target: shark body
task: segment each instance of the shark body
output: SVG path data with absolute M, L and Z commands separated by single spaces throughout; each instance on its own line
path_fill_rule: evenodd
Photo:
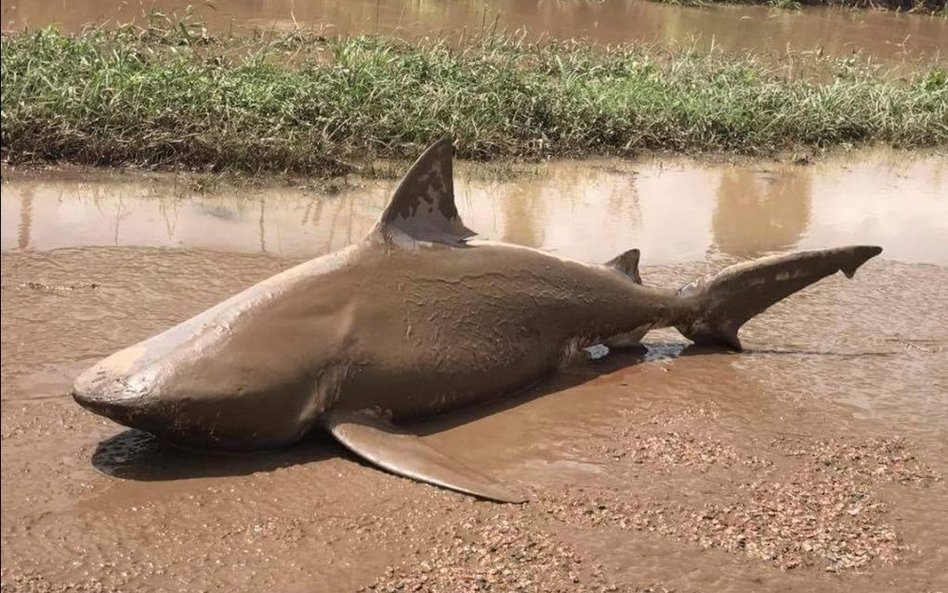
M 514 392 L 551 373 L 576 351 L 597 343 L 633 345 L 650 329 L 673 326 L 695 342 L 741 350 L 737 332 L 742 324 L 777 301 L 839 270 L 850 277 L 861 264 L 882 251 L 875 246 L 854 246 L 789 254 L 737 265 L 677 289 L 643 286 L 638 270 L 639 251 L 632 249 L 603 264 L 582 263 L 523 246 L 472 240 L 454 204 L 451 142 L 441 141 L 428 148 L 403 179 L 376 227 L 363 242 L 289 269 L 164 332 L 106 358 L 77 378 L 72 394 L 80 405 L 118 422 L 184 445 L 239 450 L 267 449 L 291 444 L 313 429 L 325 429 L 358 456 L 391 472 L 493 500 L 515 502 L 524 497 L 479 471 L 441 453 L 398 427 L 399 420 L 447 411 Z

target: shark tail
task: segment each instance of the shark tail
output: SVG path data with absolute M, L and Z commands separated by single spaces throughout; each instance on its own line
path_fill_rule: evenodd
M 850 279 L 862 264 L 883 251 L 879 246 L 849 246 L 838 248 L 808 251 L 769 257 L 735 265 L 691 283 L 678 290 L 678 297 L 686 301 L 685 313 L 674 325 L 678 331 L 698 345 L 721 346 L 737 351 L 743 350 L 738 335 L 739 328 L 750 319 L 786 297 L 840 270 Z

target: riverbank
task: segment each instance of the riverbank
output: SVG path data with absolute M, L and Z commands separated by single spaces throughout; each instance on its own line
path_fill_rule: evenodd
M 408 43 L 367 36 L 328 39 L 305 31 L 214 38 L 198 25 L 154 20 L 145 27 L 93 28 L 71 36 L 50 30 L 4 34 L 2 50 L 2 158 L 8 162 L 50 161 L 171 169 L 289 171 L 330 176 L 351 170 L 351 162 L 380 157 L 409 158 L 435 137 L 453 136 L 462 157 L 479 159 L 627 155 L 645 151 L 765 154 L 777 151 L 881 143 L 907 148 L 948 144 L 948 75 L 934 64 L 899 80 L 856 59 L 808 57 L 804 66 L 792 56 L 778 62 L 764 58 L 628 45 L 601 48 L 577 42 L 530 43 L 514 36 L 481 36 L 460 45 L 437 41 Z

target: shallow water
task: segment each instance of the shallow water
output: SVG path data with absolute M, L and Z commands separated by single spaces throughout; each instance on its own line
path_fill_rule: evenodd
M 588 261 L 604 261 L 633 246 L 641 248 L 644 265 L 755 257 L 769 253 L 853 243 L 883 244 L 887 260 L 948 266 L 948 156 L 876 150 L 829 158 L 809 167 L 776 162 L 714 163 L 684 159 L 658 159 L 635 163 L 616 161 L 556 162 L 507 170 L 481 166 L 461 166 L 457 181 L 457 204 L 469 225 L 486 238 L 538 247 Z M 195 193 L 166 175 L 147 182 L 139 175 L 105 175 L 95 180 L 67 173 L 40 175 L 7 174 L 1 204 L 3 249 L 43 250 L 77 246 L 133 246 L 196 248 L 291 257 L 310 257 L 343 247 L 362 238 L 375 222 L 397 182 L 352 178 L 339 194 L 288 187 L 257 189 L 224 188 L 210 195 Z
M 286 0 L 267 2 L 237 0 L 208 4 L 195 9 L 215 31 L 244 26 L 285 29 L 299 25 L 322 28 L 329 34 L 377 33 L 416 37 L 469 32 L 526 30 L 530 37 L 584 38 L 603 43 L 635 41 L 691 44 L 733 52 L 742 51 L 782 53 L 788 50 L 814 51 L 843 56 L 859 52 L 888 62 L 918 57 L 944 59 L 948 43 L 948 19 L 872 11 L 817 9 L 790 11 L 754 6 L 687 7 L 632 0 L 601 2 L 561 2 L 512 0 L 437 2 L 356 0 L 348 2 L 324 0 L 303 3 Z M 55 23 L 66 30 L 76 30 L 89 22 L 130 22 L 151 8 L 183 14 L 190 0 L 129 1 L 125 2 L 12 0 L 2 2 L 3 29 L 35 28 Z
M 883 245 L 884 264 L 873 263 L 853 288 L 834 280 L 797 296 L 796 315 L 782 304 L 763 322 L 751 323 L 745 331 L 750 349 L 800 352 L 799 356 L 777 357 L 759 379 L 771 385 L 781 373 L 812 367 L 803 384 L 782 387 L 785 394 L 823 384 L 830 399 L 855 406 L 863 416 L 887 416 L 902 428 L 929 433 L 948 430 L 948 400 L 941 379 L 930 385 L 948 339 L 948 308 L 942 295 L 948 286 L 948 159 L 943 155 L 871 150 L 836 156 L 810 166 L 761 161 L 719 163 L 681 158 L 659 158 L 636 162 L 612 160 L 554 162 L 536 165 L 493 166 L 461 164 L 456 175 L 457 204 L 466 224 L 485 238 L 541 248 L 584 261 L 605 261 L 634 246 L 641 250 L 645 282 L 674 284 L 737 261 L 775 253 L 852 244 Z M 361 239 L 374 225 L 397 181 L 351 177 L 334 193 L 276 185 L 259 188 L 222 187 L 213 194 L 194 193 L 182 179 L 167 175 L 112 174 L 66 171 L 5 173 L 0 204 L 0 246 L 11 261 L 53 262 L 64 252 L 77 261 L 105 254 L 122 280 L 113 287 L 110 276 L 80 268 L 56 281 L 37 270 L 14 288 L 21 297 L 45 293 L 50 305 L 89 293 L 98 301 L 109 297 L 129 325 L 123 331 L 142 336 L 182 318 L 178 291 L 201 296 L 188 311 L 193 312 L 289 263 L 337 250 Z M 48 362 L 30 370 L 5 364 L 5 382 L 14 376 L 31 385 L 32 397 L 44 397 L 53 387 L 65 388 L 84 364 L 109 353 L 109 347 L 87 348 L 84 322 L 56 329 L 65 366 Z M 224 278 L 211 270 L 231 254 L 262 254 L 243 276 Z M 177 260 L 184 266 L 167 286 L 155 285 L 146 277 Z M 136 298 L 155 299 L 143 322 L 134 311 Z M 851 376 L 855 384 L 842 391 L 830 387 L 837 376 Z M 873 318 L 864 308 L 889 307 L 900 314 Z M 75 319 L 100 319 L 101 314 L 77 309 Z M 830 302 L 806 304 L 820 290 Z M 659 342 L 681 338 L 658 333 Z M 37 321 L 54 312 L 35 313 Z
M 222 189 L 216 195 L 193 194 L 173 177 L 80 172 L 4 172 L 0 210 L 2 225 L 2 545 L 4 590 L 116 587 L 122 590 L 357 590 L 395 566 L 419 573 L 420 561 L 471 575 L 494 568 L 466 552 L 441 552 L 454 540 L 475 546 L 478 526 L 520 521 L 519 541 L 551 542 L 583 559 L 585 569 L 561 574 L 541 551 L 536 560 L 509 566 L 540 583 L 563 577 L 570 591 L 600 590 L 598 578 L 630 591 L 657 584 L 676 590 L 760 591 L 863 590 L 943 590 L 948 534 L 938 510 L 948 501 L 945 483 L 923 477 L 918 487 L 886 476 L 904 465 L 924 476 L 948 469 L 948 241 L 948 164 L 943 156 L 871 151 L 828 159 L 809 166 L 754 161 L 726 165 L 683 159 L 569 162 L 501 169 L 465 164 L 458 173 L 458 207 L 467 224 L 487 237 L 552 249 L 565 256 L 599 262 L 635 245 L 643 249 L 644 282 L 673 286 L 730 263 L 766 253 L 855 242 L 881 244 L 887 249 L 849 281 L 838 274 L 774 307 L 742 330 L 742 355 L 689 350 L 673 331 L 650 334 L 647 352 L 614 352 L 597 362 L 579 362 L 519 397 L 412 426 L 438 448 L 532 494 L 525 507 L 493 506 L 385 474 L 353 461 L 338 446 L 316 439 L 282 451 L 237 457 L 181 451 L 87 413 L 66 394 L 75 375 L 102 356 L 168 327 L 304 258 L 322 254 L 359 239 L 376 219 L 394 182 L 351 178 L 352 187 L 334 195 L 292 188 Z M 741 505 L 760 497 L 769 514 L 763 534 L 748 530 L 750 545 L 775 539 L 780 550 L 807 537 L 825 537 L 845 553 L 856 541 L 881 558 L 891 529 L 901 560 L 868 559 L 860 570 L 830 575 L 831 559 L 811 552 L 789 573 L 777 559 L 711 547 L 691 538 L 692 520 L 711 502 Z M 620 530 L 615 523 L 590 523 L 604 508 L 622 518 L 633 509 L 661 511 L 660 529 Z M 906 449 L 879 456 L 878 437 L 908 437 Z M 730 518 L 740 530 L 758 519 Z

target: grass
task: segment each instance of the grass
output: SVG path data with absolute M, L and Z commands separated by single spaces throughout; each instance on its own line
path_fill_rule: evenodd
M 767 153 L 783 150 L 874 143 L 918 147 L 948 144 L 948 75 L 934 65 L 907 79 L 895 80 L 854 60 L 820 59 L 821 77 L 806 76 L 784 63 L 770 63 L 752 56 L 729 57 L 686 50 L 660 51 L 636 45 L 597 48 L 576 42 L 527 43 L 514 36 L 491 36 L 468 40 L 461 46 L 436 40 L 413 45 L 374 37 L 326 39 L 301 31 L 278 35 L 215 38 L 193 23 L 154 20 L 145 27 L 93 28 L 71 37 L 50 29 L 4 35 L 2 48 L 2 156 L 6 161 L 59 160 L 88 164 L 208 170 L 287 171 L 332 175 L 347 170 L 351 161 L 379 157 L 412 157 L 435 137 L 454 136 L 461 156 L 479 159 L 633 153 L 640 151 Z

